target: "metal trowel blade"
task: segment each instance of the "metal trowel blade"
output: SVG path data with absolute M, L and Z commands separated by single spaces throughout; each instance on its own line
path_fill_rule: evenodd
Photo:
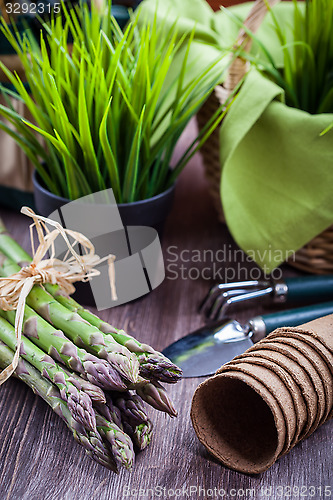
M 183 370 L 183 375 L 185 378 L 209 376 L 215 373 L 217 369 L 238 355 L 244 352 L 254 344 L 247 330 L 235 320 L 227 320 L 222 324 L 211 326 L 205 326 L 186 336 L 178 340 L 163 350 L 163 354 Z

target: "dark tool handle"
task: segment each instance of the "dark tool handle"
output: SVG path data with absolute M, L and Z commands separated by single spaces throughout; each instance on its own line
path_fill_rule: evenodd
M 288 302 L 312 299 L 318 301 L 333 300 L 333 275 L 324 275 L 322 276 L 315 276 L 291 278 L 284 279 L 288 288 L 287 297 Z
M 297 326 L 323 316 L 333 313 L 333 302 L 328 302 L 320 304 L 294 309 L 284 311 L 280 311 L 275 313 L 265 315 L 261 317 L 266 327 L 266 334 L 272 331 L 277 328 L 285 326 Z

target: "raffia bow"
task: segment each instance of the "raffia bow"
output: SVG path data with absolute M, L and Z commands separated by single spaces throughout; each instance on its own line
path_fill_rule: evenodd
M 31 264 L 11 276 L 0 278 L 0 308 L 5 311 L 16 310 L 15 326 L 16 344 L 16 350 L 12 363 L 0 373 L 0 385 L 6 381 L 14 372 L 18 364 L 19 359 L 25 306 L 27 297 L 34 285 L 47 283 L 59 285 L 66 294 L 72 294 L 75 290 L 73 283 L 79 281 L 88 281 L 101 273 L 94 267 L 108 260 L 108 268 L 112 299 L 117 300 L 115 284 L 115 271 L 114 266 L 115 256 L 111 254 L 103 258 L 96 255 L 94 246 L 89 239 L 81 233 L 63 228 L 60 223 L 38 215 L 29 207 L 23 207 L 20 212 L 30 217 L 34 220 L 30 227 L 30 236 L 33 258 Z M 62 236 L 68 249 L 63 260 L 55 259 L 55 241 L 58 236 Z M 33 228 L 36 228 L 39 244 L 35 252 Z M 78 254 L 73 247 L 80 243 L 83 255 Z M 45 224 L 47 224 L 55 228 L 51 232 Z M 44 259 L 48 251 L 51 258 Z M 73 239 L 73 243 L 70 242 L 69 237 Z

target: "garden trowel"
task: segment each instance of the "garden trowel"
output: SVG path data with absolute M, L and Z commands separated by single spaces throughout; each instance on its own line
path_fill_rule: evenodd
M 183 374 L 185 378 L 206 376 L 214 374 L 218 368 L 238 355 L 243 353 L 254 344 L 252 336 L 258 341 L 277 328 L 285 326 L 296 326 L 326 315 L 333 313 L 333 302 L 326 302 L 321 304 L 277 312 L 252 318 L 243 325 L 234 319 L 226 318 L 222 322 L 206 325 L 192 333 L 178 340 L 163 350 L 163 354 L 183 370 Z

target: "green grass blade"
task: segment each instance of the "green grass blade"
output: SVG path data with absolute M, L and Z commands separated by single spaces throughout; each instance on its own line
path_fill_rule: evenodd
M 108 137 L 107 122 L 107 118 L 110 111 L 111 99 L 105 111 L 105 113 L 99 129 L 99 135 L 106 164 L 109 175 L 110 183 L 115 195 L 115 197 L 118 203 L 122 202 L 122 196 L 119 176 L 116 159 L 113 153 Z
M 128 161 L 126 166 L 125 175 L 125 181 L 123 191 L 123 201 L 127 203 L 135 201 L 137 193 L 137 180 L 139 165 L 139 161 L 141 141 L 142 125 L 144 117 L 145 108 L 143 108 L 139 121 L 130 152 Z

